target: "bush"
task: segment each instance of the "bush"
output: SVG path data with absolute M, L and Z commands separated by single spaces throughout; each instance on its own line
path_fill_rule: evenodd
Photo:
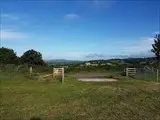
M 30 120 L 41 120 L 41 118 L 39 117 L 34 117 L 30 118 Z
M 126 72 L 121 72 L 120 75 L 122 76 L 126 76 Z

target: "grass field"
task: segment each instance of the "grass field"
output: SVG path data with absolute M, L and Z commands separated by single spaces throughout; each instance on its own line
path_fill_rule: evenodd
M 1 85 L 0 88 L 1 97 L 0 102 L 0 114 L 1 120 L 29 120 L 34 117 L 38 120 L 160 120 L 160 84 L 152 82 L 140 81 L 120 80 L 117 82 L 103 82 L 95 83 L 83 82 L 79 82 L 75 79 L 69 76 L 65 78 L 65 83 L 63 84 L 55 80 L 47 81 L 33 80 L 29 80 L 21 75 L 14 78 L 0 78 Z

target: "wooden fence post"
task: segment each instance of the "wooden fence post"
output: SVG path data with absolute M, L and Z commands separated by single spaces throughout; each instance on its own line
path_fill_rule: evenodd
M 52 77 L 54 78 L 55 77 L 54 74 L 54 67 L 53 70 Z
M 64 81 L 64 68 L 62 68 L 62 84 Z
M 30 66 L 29 71 L 31 77 L 33 71 L 32 66 Z
M 159 70 L 157 68 L 157 83 L 159 80 Z
M 154 74 L 154 68 L 152 66 L 152 71 Z

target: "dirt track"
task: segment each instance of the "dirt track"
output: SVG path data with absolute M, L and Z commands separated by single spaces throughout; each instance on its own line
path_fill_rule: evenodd
M 93 74 L 95 75 L 91 74 L 86 74 L 88 75 L 82 74 L 78 74 L 74 76 L 78 79 L 85 78 L 91 78 L 89 79 L 94 78 L 101 79 L 102 78 L 106 78 L 105 75 L 100 74 L 102 75 L 98 74 L 100 75 L 97 75 Z
M 110 78 L 106 78 L 106 76 L 104 75 L 90 75 L 92 74 L 88 75 L 81 74 L 73 76 L 75 77 L 80 81 L 90 81 L 94 82 L 103 81 L 109 82 L 110 81 L 118 81 L 116 79 Z

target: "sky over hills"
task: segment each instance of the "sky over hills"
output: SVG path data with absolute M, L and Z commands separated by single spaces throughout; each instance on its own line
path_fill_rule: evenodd
M 160 1 L 154 1 L 145 0 L 135 1 L 102 1 L 98 0 L 82 1 L 18 1 L 12 1 L 0 0 L 1 16 L 1 42 L 2 46 L 12 48 L 17 52 L 17 55 L 22 55 L 23 52 L 29 49 L 34 49 L 40 51 L 43 55 L 43 59 L 70 59 L 79 60 L 102 59 L 106 59 L 110 58 L 117 57 L 121 58 L 131 56 L 152 56 L 152 53 L 150 51 L 153 40 L 154 35 L 159 32 L 160 28 Z

